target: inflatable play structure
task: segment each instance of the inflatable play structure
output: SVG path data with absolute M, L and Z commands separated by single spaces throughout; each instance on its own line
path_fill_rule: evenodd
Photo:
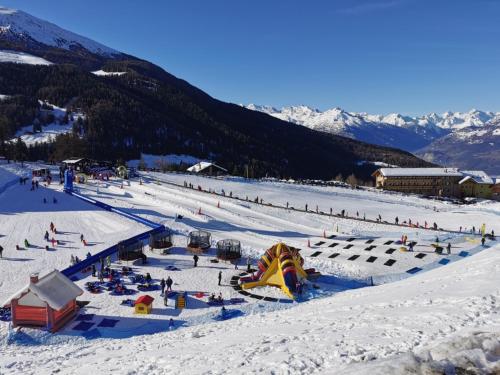
M 300 293 L 301 281 L 307 279 L 317 276 L 319 274 L 313 269 L 303 270 L 304 259 L 299 255 L 299 249 L 290 247 L 283 243 L 278 243 L 267 250 L 258 262 L 258 272 L 251 276 L 241 278 L 241 288 L 244 290 L 262 286 L 273 286 L 278 287 L 290 298 L 295 299 L 297 293 Z
M 23 288 L 18 291 L 3 303 L 2 307 L 10 307 L 13 327 L 30 327 L 34 326 L 43 328 L 51 332 L 55 332 L 59 330 L 66 324 L 73 319 L 78 310 L 76 298 L 84 293 L 81 289 L 69 279 L 57 270 L 55 270 L 40 278 L 35 274 L 30 275 L 30 282 Z
M 123 165 L 116 167 L 116 173 L 120 178 L 124 179 L 128 179 L 129 177 L 129 175 L 127 167 Z
M 67 192 L 72 192 L 73 190 L 73 186 L 74 174 L 72 170 L 70 169 L 66 169 L 64 173 L 64 191 Z

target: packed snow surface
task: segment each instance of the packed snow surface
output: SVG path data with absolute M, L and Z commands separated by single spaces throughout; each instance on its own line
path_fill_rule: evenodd
M 228 373 L 341 373 L 368 374 L 449 372 L 453 368 L 487 374 L 500 371 L 500 324 L 498 302 L 500 295 L 500 248 L 497 241 L 487 241 L 484 248 L 468 229 L 485 223 L 489 231 L 500 232 L 500 203 L 485 201 L 467 207 L 380 191 L 297 185 L 278 182 L 247 181 L 239 178 L 218 179 L 179 174 L 143 173 L 141 179 L 98 181 L 75 185 L 80 193 L 172 228 L 174 245 L 169 256 L 147 250 L 149 264 L 129 263 L 137 273 L 150 272 L 154 280 L 171 275 L 175 290 L 189 291 L 188 307 L 182 311 L 163 305 L 159 290 L 147 292 L 155 298 L 152 315 L 135 315 L 130 307 L 119 305 L 126 296 L 112 296 L 106 291 L 97 295 L 86 292 L 80 299 L 91 302 L 80 313 L 94 314 L 89 324 L 94 327 L 103 319 L 117 320 L 115 327 L 97 327 L 98 335 L 94 338 L 73 329 L 79 322 L 72 322 L 56 335 L 24 328 L 17 332 L 10 330 L 7 323 L 0 323 L 1 373 L 148 373 Z M 68 265 L 71 253 L 83 257 L 145 230 L 143 226 L 62 193 L 57 178 L 52 185 L 30 191 L 30 185 L 15 184 L 0 194 L 0 243 L 5 249 L 0 264 L 0 301 L 23 287 L 32 271 L 45 272 Z M 206 297 L 196 298 L 195 292 L 221 293 L 226 300 L 241 295 L 229 285 L 230 278 L 241 273 L 249 256 L 253 265 L 266 249 L 280 240 L 302 249 L 306 267 L 315 267 L 324 274 L 317 282 L 319 289 L 309 288 L 302 302 L 284 304 L 245 297 L 245 304 L 227 306 L 228 310 L 240 310 L 243 316 L 220 322 L 214 319 L 221 309 L 205 305 Z M 184 250 L 187 235 L 193 228 L 211 231 L 213 242 L 227 237 L 241 240 L 244 256 L 237 271 L 230 263 L 212 263 L 213 251 L 201 256 L 198 268 L 194 268 L 192 256 Z M 393 283 L 372 287 L 353 288 L 349 281 L 394 274 L 415 266 L 424 267 L 437 261 L 449 263 Z M 448 233 L 390 225 L 396 215 L 402 220 L 438 222 L 443 228 L 467 227 L 467 233 Z M 0 166 L 0 186 L 29 173 L 29 168 L 5 164 Z M 46 252 L 43 234 L 51 220 L 56 224 L 61 244 Z M 386 243 L 399 240 L 403 233 L 417 242 L 414 253 L 400 250 L 400 246 Z M 436 254 L 431 246 L 437 237 L 452 244 L 452 256 Z M 307 202 L 309 211 L 347 210 L 349 219 L 301 211 Z M 280 298 L 282 292 L 270 287 L 253 290 L 258 295 Z M 25 237 L 37 247 L 16 252 L 13 245 L 22 243 Z M 88 273 L 79 273 L 77 284 L 83 288 L 86 282 L 97 280 Z M 387 223 L 357 220 L 358 215 L 373 219 L 380 214 Z M 469 252 L 479 249 L 478 253 L 455 261 L 459 252 Z M 92 246 L 84 247 L 78 238 L 83 233 Z M 216 285 L 219 270 L 223 273 L 222 286 Z M 389 259 L 396 261 L 391 267 L 383 264 Z M 257 195 L 263 204 L 253 203 Z M 378 258 L 372 263 L 367 261 L 370 256 Z M 374 248 L 367 252 L 368 240 Z M 173 329 L 167 328 L 172 317 Z
M 6 63 L 6 62 L 23 64 L 36 65 L 51 65 L 52 63 L 40 57 L 34 56 L 27 53 L 12 51 L 0 50 L 0 63 Z
M 100 76 L 120 76 L 122 75 L 127 73 L 125 72 L 110 72 L 102 70 L 98 70 L 91 72 L 95 75 Z

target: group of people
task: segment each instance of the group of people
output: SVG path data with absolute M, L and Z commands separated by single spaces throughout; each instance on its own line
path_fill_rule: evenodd
M 213 293 L 208 297 L 209 302 L 214 302 L 223 303 L 224 301 L 222 295 L 222 293 L 219 293 L 219 294 L 216 298 L 215 293 Z

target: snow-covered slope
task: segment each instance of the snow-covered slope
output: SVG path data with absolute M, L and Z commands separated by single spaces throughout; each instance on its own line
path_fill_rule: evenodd
M 64 119 L 68 112 L 66 108 L 62 108 L 52 104 L 39 100 L 41 107 L 42 104 L 51 109 L 44 109 L 42 110 L 44 117 L 49 115 L 53 116 L 53 122 L 40 125 L 41 131 L 33 131 L 35 125 L 31 124 L 23 127 L 17 131 L 14 138 L 9 141 L 15 142 L 18 137 L 28 146 L 33 145 L 36 143 L 48 143 L 53 142 L 58 135 L 68 133 L 72 131 L 74 122 L 80 118 L 84 119 L 84 115 L 81 113 L 71 113 L 66 122 Z M 39 121 L 37 118 L 35 121 Z
M 84 48 L 90 52 L 96 54 L 103 56 L 111 56 L 116 54 L 120 54 L 120 52 L 87 38 L 63 29 L 56 25 L 33 16 L 22 11 L 0 7 L 0 37 L 6 39 L 30 41 L 41 43 L 45 45 L 59 48 L 69 50 Z
M 35 65 L 51 65 L 52 63 L 43 58 L 31 55 L 30 54 L 21 52 L 0 50 L 0 63 L 10 62 L 15 63 Z
M 7 323 L 0 322 L 0 373 L 5 374 L 86 373 L 185 374 L 324 374 L 451 374 L 455 373 L 492 374 L 500 372 L 500 319 L 498 302 L 500 295 L 500 255 L 498 241 L 488 241 L 479 253 L 400 281 L 379 286 L 348 290 L 279 308 L 270 302 L 251 300 L 237 307 L 246 312 L 242 317 L 220 322 L 214 321 L 215 310 L 193 297 L 183 311 L 162 305 L 159 291 L 150 292 L 155 298 L 152 315 L 136 315 L 119 301 L 127 297 L 85 293 L 82 299 L 91 302 L 80 313 L 93 314 L 94 324 L 106 318 L 118 321 L 115 327 L 98 327 L 99 337 L 72 329 L 80 322 L 72 322 L 56 335 L 24 328 L 16 333 L 10 331 Z M 148 265 L 132 265 L 140 273 L 151 270 L 153 279 L 172 275 L 175 290 L 221 292 L 226 296 L 234 292 L 228 284 L 232 276 L 242 272 L 225 263 L 210 263 L 211 255 L 200 255 L 200 267 L 192 268 L 192 256 L 184 250 L 186 233 L 194 228 L 210 230 L 215 240 L 227 237 L 241 239 L 245 256 L 255 257 L 279 238 L 289 243 L 300 245 L 308 266 L 344 264 L 346 273 L 363 267 L 368 271 L 378 264 L 365 261 L 370 256 L 389 256 L 381 246 L 386 237 L 399 237 L 402 232 L 417 237 L 425 258 L 438 256 L 428 246 L 436 234 L 421 230 L 335 218 L 348 236 L 358 237 L 353 243 L 361 257 L 355 261 L 347 259 L 353 249 L 335 250 L 328 246 L 306 249 L 305 242 L 310 237 L 320 240 L 323 227 L 331 233 L 332 218 L 222 197 L 181 187 L 184 181 L 220 192 L 222 188 L 241 197 L 259 195 L 265 202 L 282 203 L 286 200 L 301 208 L 306 202 L 324 207 L 370 210 L 367 214 L 419 218 L 429 217 L 452 227 L 485 223 L 498 233 L 499 203 L 486 202 L 465 206 L 382 192 L 227 179 L 223 180 L 188 175 L 146 174 L 163 178 L 161 184 L 148 179 L 125 181 L 115 180 L 78 185 L 81 192 L 150 219 L 164 223 L 174 230 L 176 247 L 169 256 L 148 252 Z M 5 247 L 4 258 L 0 260 L 0 297 L 5 297 L 25 284 L 30 272 L 66 266 L 72 253 L 82 257 L 88 251 L 95 252 L 123 238 L 145 230 L 123 218 L 98 209 L 63 193 L 58 183 L 32 191 L 24 185 L 13 186 L 0 196 L 0 206 L 3 216 L 0 243 Z M 57 225 L 61 245 L 49 252 L 35 248 L 16 252 L 14 245 L 27 238 L 35 244 L 44 245 L 42 235 L 51 220 Z M 453 243 L 453 254 L 477 245 L 478 237 L 466 236 L 465 242 Z M 426 262 L 406 252 L 395 251 L 391 256 L 399 262 L 408 257 L 413 263 Z M 95 246 L 84 247 L 79 240 L 79 233 L 83 233 Z M 376 248 L 367 252 L 365 241 L 375 237 Z M 92 279 L 88 274 L 79 274 L 79 286 Z M 43 203 L 44 196 L 58 198 L 58 204 Z M 216 285 L 219 269 L 224 273 L 223 286 Z M 166 271 L 166 265 L 177 265 L 178 271 Z M 381 264 L 379 268 L 392 273 L 392 267 Z M 176 322 L 173 330 L 168 329 L 170 317 Z M 334 250 L 342 254 L 335 258 L 328 257 Z M 312 254 L 318 249 L 324 252 L 315 258 Z M 184 219 L 173 220 L 179 213 Z

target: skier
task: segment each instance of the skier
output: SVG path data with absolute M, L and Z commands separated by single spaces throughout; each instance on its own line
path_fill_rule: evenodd
M 194 254 L 193 258 L 194 262 L 194 267 L 197 267 L 197 265 L 199 258 L 197 254 Z
M 166 282 L 166 288 L 167 286 L 166 290 L 168 291 L 172 291 L 172 287 L 173 281 L 170 277 L 171 276 L 168 276 Z
M 221 285 L 222 275 L 222 271 L 219 271 L 218 278 L 218 283 L 219 287 Z
M 165 291 L 166 282 L 164 278 L 162 278 L 160 282 L 161 290 L 161 295 L 163 295 Z

